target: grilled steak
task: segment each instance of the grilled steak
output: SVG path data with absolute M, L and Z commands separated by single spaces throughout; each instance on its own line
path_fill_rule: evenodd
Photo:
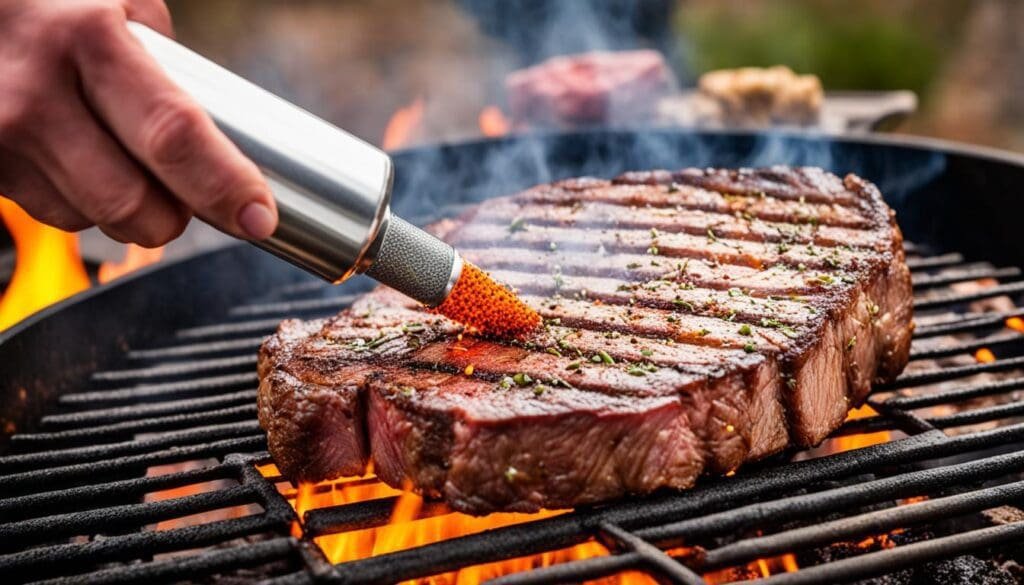
M 513 288 L 545 318 L 545 327 L 525 342 L 506 342 L 460 335 L 460 327 L 385 288 L 377 289 L 334 318 L 317 322 L 285 321 L 260 350 L 259 416 L 278 467 L 293 479 L 312 481 L 363 472 L 371 456 L 378 476 L 393 486 L 408 481 L 428 496 L 445 498 L 454 508 L 471 513 L 572 506 L 665 487 L 687 488 L 704 472 L 724 473 L 792 445 L 815 445 L 841 424 L 849 408 L 862 402 L 874 380 L 892 380 L 907 363 L 911 330 L 911 288 L 898 227 L 875 187 L 854 175 L 842 179 L 816 168 L 775 168 L 756 170 L 695 170 L 628 173 L 614 180 L 578 179 L 540 186 L 514 196 L 489 201 L 437 229 L 470 260 Z

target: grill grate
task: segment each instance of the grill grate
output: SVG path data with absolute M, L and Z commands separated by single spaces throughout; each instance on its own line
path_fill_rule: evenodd
M 1020 270 L 967 261 L 960 254 L 927 255 L 921 246 L 910 246 L 918 324 L 910 369 L 892 384 L 877 389 L 868 402 L 879 415 L 846 423 L 836 437 L 888 430 L 898 437 L 888 442 L 830 455 L 790 453 L 745 469 L 732 478 L 707 478 L 695 489 L 587 509 L 331 566 L 311 538 L 387 524 L 396 498 L 387 497 L 306 511 L 304 540 L 292 537 L 294 487 L 279 489 L 285 480 L 262 476 L 256 466 L 269 462 L 264 437 L 255 420 L 255 348 L 284 316 L 328 316 L 354 299 L 312 281 L 280 288 L 254 303 L 233 308 L 222 323 L 179 329 L 151 347 L 130 349 L 119 369 L 95 372 L 82 391 L 62 396 L 58 410 L 42 418 L 39 432 L 13 436 L 12 454 L 0 457 L 0 572 L 7 580 L 73 583 L 215 580 L 218 575 L 280 583 L 311 583 L 327 580 L 386 583 L 434 575 L 469 566 L 552 551 L 596 538 L 612 553 L 499 577 L 494 583 L 519 584 L 575 582 L 639 570 L 668 583 L 704 583 L 700 574 L 773 556 L 942 521 L 1020 501 L 1024 495 L 1024 453 L 1013 450 L 1024 442 L 1024 403 L 1005 399 L 1024 388 L 1024 336 L 1005 325 L 1024 312 L 1008 302 L 1024 291 Z M 839 583 L 1024 540 L 1024 522 L 935 532 L 932 538 L 773 575 L 768 583 Z M 450 514 L 443 504 L 427 504 L 420 516 Z M 977 363 L 971 354 L 985 348 L 996 360 Z M 928 497 L 912 505 L 894 505 L 899 499 Z

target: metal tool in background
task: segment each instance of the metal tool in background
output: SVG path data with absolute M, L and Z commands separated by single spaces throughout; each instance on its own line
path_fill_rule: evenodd
M 452 247 L 392 214 L 389 209 L 393 168 L 389 155 L 377 148 L 257 86 L 140 23 L 129 22 L 128 28 L 163 68 L 169 77 L 204 108 L 221 130 L 260 168 L 271 188 L 278 206 L 279 226 L 270 238 L 252 243 L 331 282 L 339 282 L 361 272 L 429 306 L 439 305 L 450 293 L 461 272 L 462 260 Z

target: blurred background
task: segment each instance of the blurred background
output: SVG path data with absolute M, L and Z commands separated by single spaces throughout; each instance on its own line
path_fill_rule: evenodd
M 1024 1 L 1008 0 L 300 0 L 168 0 L 179 41 L 254 82 L 385 149 L 503 135 L 510 132 L 601 126 L 746 127 L 786 126 L 790 129 L 847 133 L 882 131 L 944 138 L 1024 153 Z M 94 229 L 74 235 L 43 227 L 0 198 L 0 213 L 7 229 L 0 232 L 0 330 L 54 301 L 162 260 L 184 257 L 231 241 L 200 222 L 193 222 L 183 237 L 164 248 L 149 250 L 115 243 Z M 779 65 L 793 70 L 767 69 L 748 75 L 707 76 L 712 71 Z M 603 57 L 557 57 L 606 50 Z
M 488 104 L 504 105 L 503 81 L 507 73 L 555 54 L 592 50 L 649 47 L 660 50 L 684 87 L 693 85 L 701 73 L 720 68 L 781 65 L 819 76 L 825 90 L 911 90 L 919 96 L 918 110 L 894 130 L 963 141 L 1024 152 L 1024 5 L 1018 0 L 646 0 L 503 0 L 173 0 L 169 2 L 180 40 L 230 68 L 372 142 L 381 143 L 387 123 L 395 111 L 422 99 L 424 126 L 411 140 L 449 140 L 478 135 L 478 114 Z

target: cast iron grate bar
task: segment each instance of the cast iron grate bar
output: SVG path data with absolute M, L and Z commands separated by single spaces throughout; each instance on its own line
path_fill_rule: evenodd
M 257 390 L 245 390 L 226 394 L 181 400 L 170 400 L 146 404 L 76 411 L 66 413 L 46 415 L 41 420 L 41 426 L 45 429 L 68 429 L 116 423 L 145 417 L 167 415 L 177 415 L 196 412 L 202 412 L 225 407 L 254 404 L 257 396 Z
M 291 559 L 298 563 L 296 550 L 299 545 L 294 538 L 273 538 L 273 539 L 225 549 L 220 549 L 188 557 L 178 557 L 170 560 L 103 569 L 86 574 L 69 576 L 39 581 L 36 585 L 98 585 L 127 583 L 178 582 L 194 579 L 200 580 L 211 575 L 228 573 L 238 569 L 256 567 L 269 563 Z
M 127 359 L 140 360 L 153 360 L 202 355 L 211 355 L 225 353 L 253 353 L 259 346 L 265 337 L 261 335 L 256 337 L 246 337 L 237 339 L 216 341 L 201 343 L 190 343 L 153 349 L 130 350 L 126 355 Z
M 972 353 L 983 348 L 991 348 L 1018 343 L 1024 340 L 1024 335 L 1017 332 L 1011 332 L 950 344 L 912 348 L 910 355 L 912 360 L 929 359 L 936 359 L 964 353 Z
M 269 333 L 276 329 L 280 322 L 281 318 L 264 319 L 247 321 L 223 323 L 181 329 L 175 332 L 175 338 L 179 340 L 190 340 L 210 338 L 228 338 L 234 335 L 257 333 Z
M 204 377 L 180 381 L 154 384 L 141 384 L 136 386 L 76 393 L 64 395 L 60 400 L 61 405 L 85 405 L 92 406 L 114 404 L 125 404 L 165 398 L 178 398 L 199 394 L 208 396 L 212 392 L 237 390 L 247 387 L 255 387 L 259 380 L 256 372 L 247 372 L 238 374 Z
M 943 272 L 936 274 L 915 274 L 913 278 L 913 285 L 915 289 L 933 288 L 957 283 L 989 278 L 998 280 L 1014 278 L 1021 276 L 1021 269 L 1014 267 L 997 268 L 986 266 L 976 267 L 960 266 L 958 271 Z
M 942 268 L 956 265 L 964 262 L 964 257 L 958 253 L 948 253 L 942 255 L 919 257 L 910 257 L 906 259 L 906 263 L 909 269 L 913 271 L 928 269 Z
M 1013 311 L 978 314 L 961 314 L 947 321 L 917 327 L 914 332 L 914 339 L 971 332 L 976 330 L 996 328 L 1005 326 L 1008 319 L 1024 317 L 1024 310 L 1017 309 Z

